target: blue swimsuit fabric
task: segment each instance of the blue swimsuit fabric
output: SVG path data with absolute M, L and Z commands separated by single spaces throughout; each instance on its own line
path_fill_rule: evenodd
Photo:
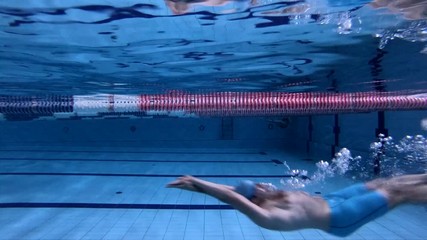
M 385 196 L 378 192 L 370 190 L 363 184 L 356 184 L 342 190 L 324 196 L 324 198 L 328 204 L 331 210 L 331 219 L 329 233 L 337 236 L 344 237 L 349 235 L 365 224 L 385 214 L 388 210 L 388 202 Z

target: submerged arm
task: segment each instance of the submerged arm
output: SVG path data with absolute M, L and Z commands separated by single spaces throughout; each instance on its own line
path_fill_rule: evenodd
M 190 176 L 184 176 L 179 178 L 175 181 L 167 185 L 167 187 L 173 187 L 193 191 L 204 193 L 211 196 L 216 198 L 221 201 L 230 205 L 234 208 L 238 210 L 248 216 L 254 222 L 262 227 L 271 228 L 271 223 L 269 211 L 266 210 L 253 203 L 238 193 L 234 191 L 234 187 L 229 186 L 215 183 L 203 180 Z

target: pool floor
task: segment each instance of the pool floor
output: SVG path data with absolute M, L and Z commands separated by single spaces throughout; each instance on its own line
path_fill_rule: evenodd
M 202 194 L 163 187 L 170 181 L 181 175 L 188 174 L 199 176 L 205 179 L 233 185 L 243 178 L 271 182 L 279 186 L 286 169 L 280 162 L 286 161 L 292 168 L 313 171 L 315 162 L 320 160 L 275 149 L 259 150 L 247 149 L 173 149 L 95 148 L 36 148 L 16 149 L 3 147 L 0 152 L 0 239 L 143 239 L 150 240 L 187 239 L 222 240 L 297 239 L 341 239 L 320 231 L 312 229 L 288 232 L 279 232 L 263 229 L 255 225 L 244 215 L 213 198 Z M 403 206 L 364 226 L 345 239 L 427 239 L 427 212 L 425 206 Z M 319 185 L 312 185 L 304 189 L 310 193 L 320 192 L 324 194 L 348 185 L 352 181 L 341 178 Z

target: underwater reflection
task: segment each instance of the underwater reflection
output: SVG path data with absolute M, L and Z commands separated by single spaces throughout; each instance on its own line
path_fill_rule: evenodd
M 308 4 L 303 1 L 294 1 L 296 0 L 288 1 L 266 0 L 165 0 L 166 6 L 171 10 L 174 15 L 180 15 L 188 13 L 197 11 L 195 7 L 223 7 L 227 6 L 228 8 L 224 9 L 221 13 L 226 13 L 235 12 L 239 10 L 243 10 L 248 8 L 272 4 L 276 4 L 284 5 L 284 8 L 281 7 L 280 10 L 272 11 L 265 14 L 288 14 L 303 13 L 309 8 L 309 4 Z
M 165 0 L 166 6 L 176 15 L 187 14 L 185 13 L 193 12 L 195 7 L 199 6 L 204 7 L 219 7 L 233 4 L 237 4 L 230 9 L 224 11 L 226 12 L 234 12 L 238 8 L 242 7 L 247 8 L 278 3 L 288 3 L 293 6 L 288 6 L 282 9 L 271 12 L 275 14 L 298 14 L 303 13 L 309 9 L 321 5 L 328 5 L 328 1 L 319 0 L 299 1 L 257 0 Z M 410 20 L 415 20 L 426 19 L 427 15 L 427 0 L 373 0 L 369 5 L 375 9 L 382 8 L 388 9 L 391 13 L 404 15 L 403 16 Z
M 209 7 L 222 6 L 226 5 L 232 2 L 251 2 L 251 0 L 231 0 L 233 1 L 227 0 L 165 0 L 165 2 L 167 6 L 173 13 L 174 14 L 178 15 L 185 14 L 191 12 L 191 7 L 202 6 Z
M 406 18 L 410 20 L 418 20 L 427 18 L 427 0 L 374 0 L 370 5 L 375 8 L 386 8 L 393 13 L 402 14 Z

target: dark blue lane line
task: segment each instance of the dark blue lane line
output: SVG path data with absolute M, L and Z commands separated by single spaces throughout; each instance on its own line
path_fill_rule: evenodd
M 279 160 L 275 159 L 272 159 L 271 161 L 276 164 L 280 164 L 278 165 L 283 164 L 283 162 Z
M 0 208 L 81 208 L 104 209 L 170 209 L 199 210 L 229 210 L 233 209 L 230 205 L 216 205 L 180 204 L 125 204 L 103 203 L 54 203 L 32 202 L 13 202 L 11 203 L 0 203 Z
M 199 160 L 132 160 L 126 159 L 128 160 L 114 159 L 86 159 L 78 158 L 80 159 L 64 158 L 47 159 L 33 158 L 25 158 L 11 157 L 6 158 L 0 158 L 0 161 L 27 161 L 25 160 L 32 161 L 56 161 L 85 162 L 125 162 L 148 163 L 154 163 L 158 162 L 167 163 L 271 163 L 271 160 L 258 160 L 254 161 L 244 160 L 211 160 L 207 161 Z
M 182 174 L 138 174 L 116 173 L 51 173 L 45 172 L 47 173 L 41 172 L 0 172 L 0 175 L 19 176 L 91 176 L 114 177 L 163 177 L 161 178 L 170 177 L 174 177 L 174 178 L 182 176 Z M 200 178 L 276 178 L 293 177 L 293 175 L 252 175 L 248 174 L 242 175 L 219 175 L 208 174 L 204 175 L 192 175 Z
M 114 153 L 139 153 L 160 154 L 187 154 L 196 155 L 200 154 L 219 155 L 227 155 L 231 154 L 240 155 L 267 155 L 263 152 L 212 152 L 208 151 L 204 152 L 180 152 L 172 151 L 168 152 L 158 151 L 124 151 L 102 150 L 91 150 L 93 151 L 85 150 L 42 150 L 44 149 L 36 150 L 32 150 L 26 149 L 20 150 L 0 149 L 0 152 L 39 152 L 60 153 Z

